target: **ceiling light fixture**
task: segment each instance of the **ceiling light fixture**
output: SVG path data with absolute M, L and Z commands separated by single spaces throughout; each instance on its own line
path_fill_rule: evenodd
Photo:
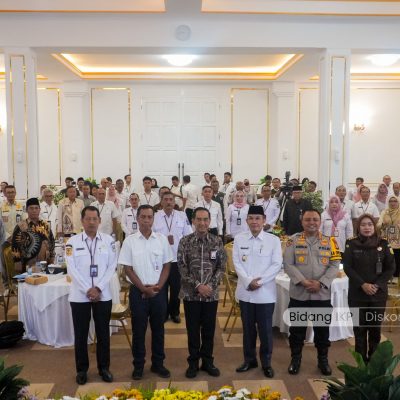
M 174 66 L 179 67 L 183 67 L 188 65 L 192 63 L 195 57 L 196 56 L 190 55 L 178 54 L 180 55 L 166 55 L 162 57 L 167 60 L 168 63 Z
M 386 67 L 390 66 L 394 64 L 400 59 L 400 55 L 398 54 L 376 54 L 368 57 L 366 58 L 370 61 L 375 65 L 377 66 Z

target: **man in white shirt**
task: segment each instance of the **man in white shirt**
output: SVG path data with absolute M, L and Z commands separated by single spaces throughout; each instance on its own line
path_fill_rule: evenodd
M 357 221 L 360 216 L 364 214 L 370 214 L 374 219 L 376 224 L 378 222 L 380 215 L 379 211 L 377 207 L 370 199 L 370 189 L 364 185 L 360 190 L 361 200 L 353 205 L 351 216 L 353 221 L 353 227 L 354 232 L 357 232 Z
M 96 198 L 90 194 L 90 187 L 89 183 L 85 183 L 82 187 L 82 195 L 78 197 L 79 199 L 83 201 L 85 207 L 88 206 L 95 201 L 96 201 Z
M 135 193 L 131 193 L 129 199 L 130 203 L 130 207 L 123 210 L 121 221 L 121 227 L 126 236 L 130 235 L 137 232 L 138 227 L 137 220 L 137 210 L 139 206 L 139 196 Z
M 134 369 L 132 375 L 133 380 L 140 380 L 143 374 L 146 352 L 145 343 L 146 331 L 149 319 L 152 333 L 151 344 L 152 342 L 151 371 L 163 378 L 170 378 L 170 372 L 164 366 L 165 353 L 164 348 L 164 324 L 167 307 L 165 284 L 168 278 L 170 267 L 170 263 L 173 259 L 172 251 L 167 239 L 164 235 L 151 231 L 154 219 L 154 210 L 150 205 L 146 204 L 140 206 L 137 213 L 137 219 L 139 228 L 138 232 L 126 238 L 122 246 L 118 262 L 124 266 L 125 273 L 132 283 L 130 289 L 129 300 L 132 318 L 133 360 Z
M 391 177 L 389 175 L 385 175 L 382 179 L 382 180 L 386 187 L 388 191 L 388 196 L 394 195 L 393 194 L 393 190 L 391 186 Z
M 45 189 L 43 192 L 43 199 L 45 200 L 40 203 L 40 219 L 41 219 L 49 223 L 51 229 L 54 236 L 56 236 L 57 218 L 57 206 L 53 203 L 54 195 L 51 189 Z
M 188 219 L 191 224 L 192 222 L 192 216 L 195 205 L 199 200 L 199 191 L 197 187 L 193 184 L 191 183 L 191 179 L 189 175 L 185 175 L 183 178 L 183 183 L 184 185 L 183 190 L 184 194 L 183 197 L 186 197 L 185 211 Z
M 278 200 L 275 198 L 271 198 L 271 186 L 263 185 L 261 193 L 263 197 L 257 200 L 255 204 L 263 207 L 265 217 L 266 217 L 264 228 L 265 231 L 271 231 L 277 220 L 280 212 L 280 206 Z
M 183 186 L 180 184 L 179 179 L 176 175 L 171 178 L 172 184 L 170 191 L 171 190 L 175 197 L 175 202 L 178 207 L 183 211 L 184 210 L 187 199 L 184 195 L 185 194 L 186 194 L 183 189 Z
M 211 176 L 209 172 L 205 172 L 203 176 L 204 176 L 204 186 L 210 186 L 211 184 Z
M 335 193 L 339 198 L 341 203 L 342 209 L 346 210 L 346 211 L 351 218 L 352 207 L 353 209 L 354 202 L 351 200 L 346 199 L 346 190 L 345 186 L 341 185 L 336 188 Z
M 150 177 L 147 176 L 143 178 L 143 184 L 144 190 L 143 192 L 139 194 L 140 205 L 149 205 L 153 207 L 160 202 L 159 196 L 156 192 L 151 189 L 152 185 L 152 181 Z
M 175 323 L 180 323 L 180 303 L 179 294 L 181 286 L 180 282 L 181 279 L 177 264 L 177 251 L 180 240 L 184 237 L 192 233 L 192 229 L 185 213 L 181 211 L 174 210 L 175 199 L 171 192 L 164 192 L 161 197 L 161 203 L 162 209 L 155 214 L 153 227 L 153 231 L 160 233 L 167 237 L 173 253 L 173 259 L 171 263 L 169 276 L 165 286 L 167 294 L 169 288 L 169 298 L 166 319 L 170 316 L 172 321 Z
M 117 179 L 115 184 L 116 194 L 118 198 L 120 201 L 122 211 L 127 207 L 129 206 L 129 193 L 128 196 L 124 190 L 124 183 L 122 179 Z
M 82 224 L 84 232 L 70 238 L 66 245 L 66 259 L 68 273 L 72 279 L 69 300 L 71 306 L 75 340 L 76 382 L 80 385 L 87 383 L 87 373 L 89 366 L 89 362 L 87 345 L 90 321 L 93 314 L 97 341 L 97 365 L 99 374 L 105 382 L 113 382 L 113 377 L 109 370 L 110 362 L 110 337 L 109 328 L 112 305 L 112 300 L 110 286 L 110 281 L 116 269 L 117 260 L 114 240 L 108 235 L 99 232 L 100 217 L 97 209 L 89 205 L 82 212 Z
M 275 279 L 282 266 L 282 253 L 280 241 L 276 236 L 263 231 L 266 220 L 263 208 L 259 206 L 250 206 L 247 218 L 247 223 L 251 232 L 245 232 L 238 234 L 235 238 L 233 252 L 233 261 L 238 277 L 238 282 L 236 292 L 236 297 L 239 301 L 243 328 L 243 343 L 244 363 L 235 370 L 239 372 L 245 372 L 258 366 L 256 355 L 256 340 L 258 331 L 260 342 L 260 359 L 264 375 L 270 379 L 275 375 L 271 366 L 272 348 L 272 319 L 276 297 L 276 286 Z
M 266 175 L 264 178 L 264 183 L 258 186 L 257 193 L 257 198 L 262 198 L 262 190 L 264 186 L 271 186 L 272 180 L 273 180 L 271 175 Z
M 230 172 L 225 172 L 224 175 L 223 183 L 220 189 L 220 191 L 226 195 L 229 190 L 235 187 L 235 185 L 231 180 L 232 176 Z
M 222 236 L 223 232 L 223 217 L 221 208 L 220 204 L 212 199 L 213 193 L 213 189 L 209 186 L 204 186 L 202 189 L 202 195 L 203 199 L 195 204 L 194 209 L 201 207 L 207 209 L 210 213 L 211 218 L 209 227 L 209 231 L 211 234 L 218 235 Z
M 131 179 L 132 179 L 130 174 L 128 174 L 124 176 L 125 184 L 124 188 L 124 192 L 127 197 L 129 197 L 130 194 L 134 192 L 134 188 L 132 184 L 131 183 Z
M 99 210 L 101 221 L 99 228 L 99 231 L 105 233 L 109 235 L 116 234 L 117 230 L 118 217 L 120 216 L 120 211 L 116 207 L 114 203 L 105 199 L 106 195 L 106 190 L 99 187 L 97 195 L 97 200 L 91 204 Z

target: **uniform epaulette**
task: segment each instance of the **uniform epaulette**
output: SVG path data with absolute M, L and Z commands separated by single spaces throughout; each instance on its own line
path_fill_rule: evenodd
M 357 236 L 352 236 L 354 237 L 347 238 L 347 240 L 353 240 L 357 238 Z

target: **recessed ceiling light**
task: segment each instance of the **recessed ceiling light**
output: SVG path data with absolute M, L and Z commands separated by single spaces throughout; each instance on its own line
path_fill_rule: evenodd
M 177 67 L 183 67 L 188 65 L 192 63 L 195 57 L 196 56 L 190 55 L 178 54 L 180 55 L 166 55 L 162 57 L 167 60 L 169 64 L 170 64 Z
M 394 64 L 400 59 L 400 55 L 398 54 L 377 54 L 367 57 L 367 59 L 371 61 L 374 65 L 384 67 L 390 66 Z

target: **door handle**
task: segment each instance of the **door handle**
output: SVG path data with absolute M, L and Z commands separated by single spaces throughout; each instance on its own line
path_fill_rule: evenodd
M 185 177 L 184 167 L 184 163 L 182 163 L 182 179 L 183 177 L 184 175 Z
M 180 171 L 181 165 L 182 164 L 178 163 L 178 174 L 177 175 L 180 180 L 181 180 Z

